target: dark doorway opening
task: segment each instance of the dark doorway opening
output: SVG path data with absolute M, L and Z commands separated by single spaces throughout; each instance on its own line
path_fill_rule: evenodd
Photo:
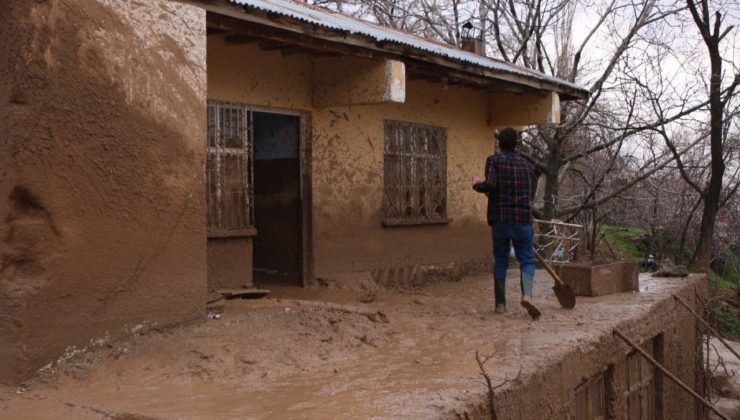
M 277 282 L 288 285 L 300 285 L 302 268 L 301 178 L 301 164 L 300 155 L 301 133 L 300 116 L 254 111 L 253 116 L 254 154 L 254 203 L 256 236 L 254 240 L 253 257 L 255 283 L 270 283 Z

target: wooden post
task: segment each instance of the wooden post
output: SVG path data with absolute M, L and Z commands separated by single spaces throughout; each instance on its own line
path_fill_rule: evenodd
M 722 337 L 718 331 L 716 330 L 709 324 L 698 314 L 681 299 L 678 296 L 674 295 L 672 296 L 683 306 L 706 328 L 713 334 L 715 335 L 722 344 L 740 360 L 740 354 L 733 349 Z
M 671 373 L 636 344 L 617 329 L 613 329 L 613 333 L 618 336 L 639 353 L 659 370 L 669 379 L 688 392 L 721 418 L 725 420 L 730 420 L 730 418 L 720 411 L 713 405 Z

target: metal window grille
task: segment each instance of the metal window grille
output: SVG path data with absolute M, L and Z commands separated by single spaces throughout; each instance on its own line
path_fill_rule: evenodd
M 605 414 L 606 410 L 605 397 L 605 388 L 604 373 L 599 373 L 580 386 L 576 390 L 576 420 L 602 420 L 606 418 Z
M 384 224 L 389 225 L 447 223 L 447 135 L 446 128 L 394 121 L 385 121 L 384 134 Z
M 656 397 L 655 388 L 655 367 L 645 358 L 639 352 L 634 352 L 628 355 L 627 360 L 628 394 L 628 420 L 651 420 L 655 419 L 656 407 L 655 401 Z M 654 357 L 654 340 L 651 340 L 641 346 L 651 357 Z
M 252 113 L 244 105 L 208 102 L 208 152 L 206 168 L 207 194 L 207 216 L 208 232 L 210 237 L 246 235 L 250 233 L 254 225 L 253 192 L 253 134 Z

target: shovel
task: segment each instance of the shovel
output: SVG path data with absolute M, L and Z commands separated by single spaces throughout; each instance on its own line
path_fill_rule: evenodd
M 539 262 L 542 263 L 548 273 L 552 276 L 555 281 L 553 288 L 553 290 L 560 304 L 564 308 L 571 309 L 575 307 L 576 301 L 575 294 L 570 285 L 563 282 L 551 266 L 544 260 L 535 248 L 535 254 Z

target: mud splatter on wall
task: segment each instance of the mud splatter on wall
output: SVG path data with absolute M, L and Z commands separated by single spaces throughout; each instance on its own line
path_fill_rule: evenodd
M 370 270 L 384 265 L 436 263 L 487 258 L 490 248 L 490 232 L 485 221 L 484 197 L 474 192 L 470 186 L 471 177 L 482 176 L 485 159 L 493 150 L 492 131 L 486 125 L 485 96 L 468 90 L 421 82 L 410 82 L 407 86 L 406 104 L 344 107 L 315 110 L 313 114 L 314 194 L 314 233 L 317 277 L 330 277 L 335 273 Z M 382 227 L 383 213 L 383 153 L 384 123 L 386 119 L 438 126 L 447 128 L 447 215 L 451 222 L 446 225 L 395 227 Z
M 205 148 L 205 13 L 197 8 L 167 1 L 11 0 L 0 11 L 1 52 L 4 59 L 0 65 L 0 172 L 0 382 L 21 380 L 65 350 L 119 337 L 136 326 L 170 324 L 196 319 L 204 313 L 206 279 L 203 164 Z
M 485 198 L 471 190 L 470 181 L 473 176 L 483 176 L 484 159 L 493 152 L 493 131 L 487 124 L 486 93 L 434 83 L 411 81 L 407 82 L 405 103 L 315 108 L 312 99 L 314 71 L 326 71 L 326 66 L 316 66 L 309 54 L 283 55 L 278 51 L 260 51 L 256 44 L 226 45 L 222 36 L 211 36 L 208 43 L 209 83 L 208 95 L 210 99 L 305 112 L 310 117 L 311 157 L 313 245 L 315 275 L 323 280 L 346 278 L 347 273 L 384 272 L 384 268 L 455 262 L 477 262 L 490 260 L 490 232 L 485 221 Z M 383 228 L 383 131 L 385 118 L 447 128 L 447 194 L 449 225 Z M 324 80 L 343 76 L 339 73 L 318 78 Z

